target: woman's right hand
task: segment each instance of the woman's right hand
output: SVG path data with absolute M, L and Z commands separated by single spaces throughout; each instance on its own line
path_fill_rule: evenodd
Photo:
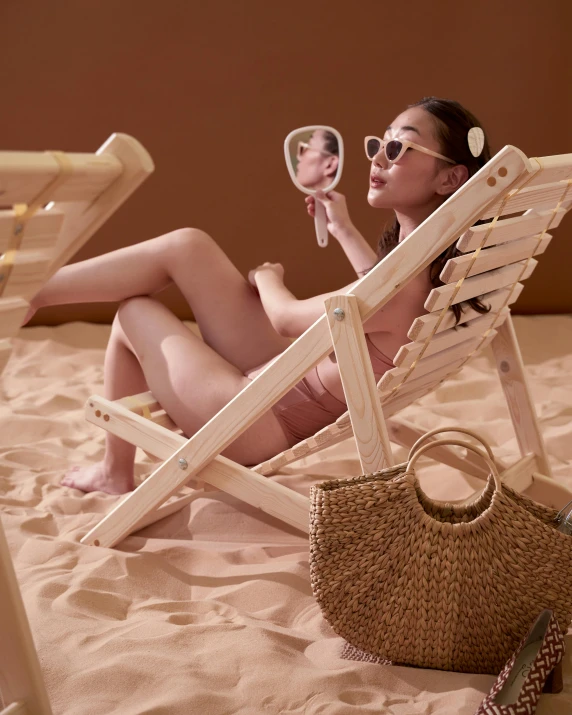
M 318 190 L 315 195 L 308 195 L 305 200 L 307 207 L 308 214 L 313 217 L 315 214 L 315 202 L 320 201 L 325 207 L 327 218 L 327 228 L 329 233 L 336 238 L 339 238 L 341 234 L 346 233 L 352 228 L 352 224 L 347 207 L 345 196 L 339 192 L 331 191 L 326 194 Z

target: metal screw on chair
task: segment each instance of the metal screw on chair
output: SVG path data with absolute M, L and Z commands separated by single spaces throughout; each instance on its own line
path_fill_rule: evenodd
M 334 315 L 336 320 L 341 321 L 345 318 L 345 312 L 340 308 L 335 308 L 333 312 Z
M 183 470 L 187 469 L 188 465 L 187 461 L 183 458 L 180 458 L 178 461 L 179 467 Z

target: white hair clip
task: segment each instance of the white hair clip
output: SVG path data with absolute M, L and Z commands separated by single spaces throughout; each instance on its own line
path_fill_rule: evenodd
M 479 157 L 483 150 L 485 141 L 485 136 L 483 130 L 479 127 L 472 127 L 469 131 L 467 137 L 468 144 L 472 155 L 475 157 Z

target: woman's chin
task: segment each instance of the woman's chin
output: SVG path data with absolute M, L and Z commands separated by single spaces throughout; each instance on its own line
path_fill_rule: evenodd
M 370 206 L 374 208 L 391 208 L 388 204 L 386 197 L 383 196 L 379 190 L 370 188 L 369 192 L 368 190 L 367 200 Z

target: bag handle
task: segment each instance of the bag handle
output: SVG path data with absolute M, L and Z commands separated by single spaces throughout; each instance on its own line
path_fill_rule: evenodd
M 493 460 L 484 452 L 468 442 L 460 440 L 448 440 L 445 439 L 433 441 L 419 448 L 415 453 L 408 461 L 406 468 L 406 472 L 411 472 L 416 461 L 426 452 L 435 447 L 449 445 L 461 446 L 479 455 L 487 464 L 491 470 L 497 491 L 502 492 L 502 482 L 497 468 Z
M 490 459 L 494 462 L 494 455 L 490 447 L 483 437 L 482 437 L 477 433 L 464 427 L 444 427 L 431 430 L 417 440 L 411 448 L 408 457 L 408 461 L 411 460 L 416 451 L 418 450 L 422 443 L 434 435 L 445 432 L 457 432 L 469 435 L 482 444 L 486 451 Z

